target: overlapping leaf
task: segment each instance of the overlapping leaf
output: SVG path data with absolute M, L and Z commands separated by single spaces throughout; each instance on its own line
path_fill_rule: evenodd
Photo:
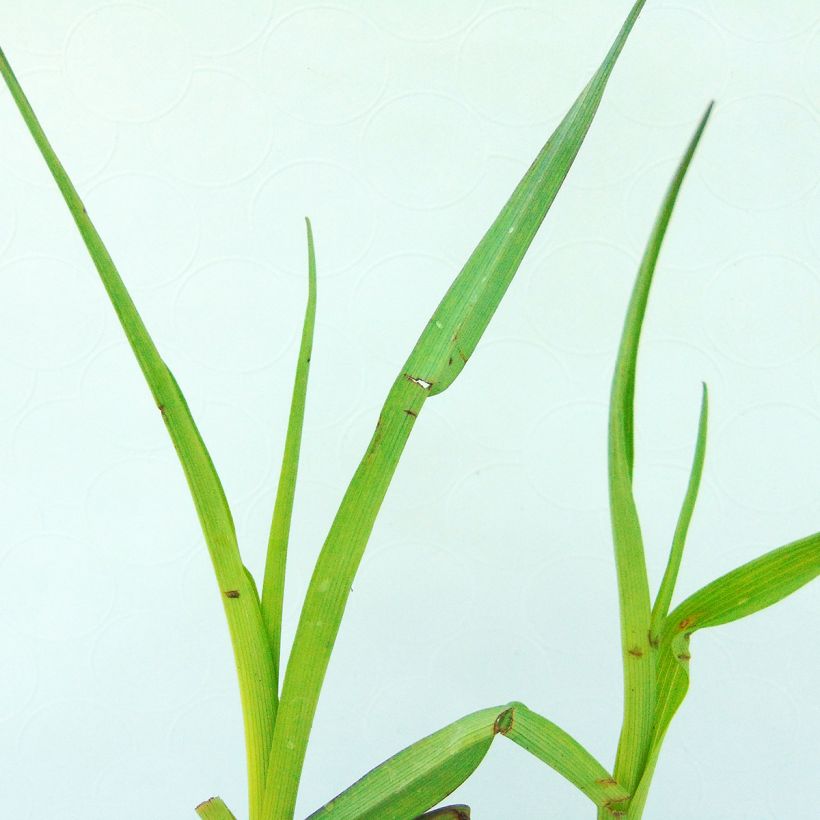
M 424 331 L 388 395 L 369 446 L 347 490 L 316 565 L 305 600 L 285 676 L 270 756 L 264 815 L 284 819 L 292 814 L 308 739 L 323 680 L 353 580 L 377 514 L 414 423 L 427 397 L 442 392 L 458 375 L 477 344 L 578 153 L 602 97 L 608 78 L 645 1 L 637 0 L 604 61 L 536 159 L 448 291 Z

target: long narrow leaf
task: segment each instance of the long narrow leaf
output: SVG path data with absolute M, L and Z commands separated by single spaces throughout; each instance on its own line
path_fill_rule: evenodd
M 286 818 L 293 812 L 308 739 L 325 674 L 352 583 L 376 517 L 414 423 L 427 397 L 443 391 L 455 378 L 474 349 L 516 271 L 525 252 L 558 191 L 583 142 L 616 61 L 645 1 L 637 0 L 602 65 L 545 146 L 444 297 L 389 392 L 372 439 L 342 501 L 316 565 L 305 600 L 287 668 L 271 751 L 265 802 L 265 817 Z
M 202 820 L 237 820 L 231 812 L 222 800 L 218 797 L 214 797 L 198 805 L 195 810 Z
M 563 730 L 516 701 L 507 706 L 482 710 L 471 714 L 408 747 L 380 765 L 310 816 L 309 820 L 356 820 L 412 817 L 441 801 L 465 780 L 481 762 L 496 735 L 504 735 L 549 765 L 583 792 L 598 806 L 608 806 L 628 798 L 627 793 L 588 751 Z
M 698 495 L 705 457 L 708 417 L 708 389 L 704 382 L 696 444 L 688 485 L 673 538 L 667 565 L 652 611 L 650 632 L 652 643 L 657 644 L 662 625 L 668 613 L 675 587 L 690 523 Z
M 820 532 L 774 550 L 728 573 L 704 587 L 681 603 L 666 619 L 661 637 L 657 682 L 658 694 L 651 749 L 647 765 L 630 807 L 636 813 L 643 807 L 665 735 L 673 717 L 687 694 L 689 683 L 690 637 L 696 630 L 728 623 L 753 614 L 778 602 L 820 575 Z
M 624 715 L 614 775 L 631 791 L 638 782 L 648 750 L 652 727 L 655 676 L 654 659 L 650 644 L 650 598 L 641 530 L 632 487 L 634 452 L 634 391 L 639 342 L 655 268 L 665 234 L 684 178 L 711 111 L 711 104 L 702 119 L 678 168 L 662 204 L 641 263 L 628 308 L 614 373 L 610 406 L 609 431 L 609 487 L 612 529 L 618 581 L 624 680 Z
M 170 371 L 160 356 L 113 262 L 70 179 L 51 146 L 4 54 L 0 50 L 0 71 L 20 112 L 60 190 L 84 241 L 162 416 L 185 473 L 213 564 L 231 636 L 238 673 L 244 715 L 252 819 L 259 816 L 262 788 L 276 706 L 272 658 L 257 597 L 241 560 L 230 510 L 217 474 L 181 391 Z
M 298 358 L 288 425 L 279 481 L 270 531 L 262 595 L 262 614 L 269 636 L 277 677 L 280 663 L 281 625 L 287 553 L 293 508 L 305 409 L 309 370 L 312 352 L 316 310 L 316 265 L 313 235 L 310 220 L 306 218 L 308 253 L 308 298 Z

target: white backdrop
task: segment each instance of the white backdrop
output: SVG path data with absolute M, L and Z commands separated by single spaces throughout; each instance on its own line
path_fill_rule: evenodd
M 678 587 L 684 594 L 759 553 L 820 528 L 820 109 L 820 11 L 815 0 L 649 0 L 569 179 L 478 351 L 453 389 L 425 406 L 357 577 L 317 715 L 299 805 L 301 817 L 397 749 L 473 709 L 519 698 L 568 729 L 610 767 L 620 719 L 621 690 L 614 572 L 606 510 L 605 411 L 614 352 L 631 279 L 664 187 L 708 99 L 719 103 L 675 213 L 650 306 L 638 384 L 637 486 L 653 583 L 659 579 L 689 467 L 702 379 L 712 390 L 711 432 L 704 482 Z M 8 0 L 0 5 L 0 39 L 186 394 L 227 487 L 247 562 L 260 577 L 306 290 L 303 215 L 313 217 L 319 267 L 319 314 L 288 579 L 285 631 L 289 643 L 314 558 L 394 375 L 445 288 L 605 52 L 630 4 L 627 0 L 359 2 Z M 93 820 L 190 817 L 199 800 L 220 793 L 241 817 L 246 811 L 241 723 L 227 630 L 186 488 L 160 421 L 70 219 L 4 88 L 0 96 L 0 501 L 4 529 L 0 551 L 0 790 L 6 817 Z M 816 816 L 819 591 L 816 587 L 749 621 L 698 634 L 693 641 L 692 690 L 667 739 L 648 818 L 795 820 Z M 593 808 L 564 781 L 513 745 L 500 740 L 456 798 L 472 804 L 477 818 L 590 818 Z

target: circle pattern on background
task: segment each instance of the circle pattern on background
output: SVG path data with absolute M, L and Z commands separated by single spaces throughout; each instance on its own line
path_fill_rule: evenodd
M 375 104 L 381 95 L 387 80 L 387 53 L 382 36 L 366 19 L 345 9 L 327 6 L 301 9 L 280 20 L 264 43 L 262 57 L 262 72 L 265 83 L 276 105 L 295 118 L 318 124 L 341 124 L 361 116 Z M 346 45 L 342 50 L 337 46 L 340 41 Z
M 317 265 L 321 265 L 323 279 L 346 270 L 362 259 L 372 243 L 375 230 L 375 209 L 372 195 L 359 174 L 340 165 L 319 160 L 302 160 L 279 169 L 265 179 L 253 199 L 251 214 L 253 226 L 264 248 L 268 250 L 277 268 L 298 277 L 301 283 L 306 280 L 307 260 L 304 216 L 309 214 L 317 242 Z
M 719 271 L 705 292 L 702 314 L 707 332 L 717 348 L 733 360 L 752 367 L 774 367 L 788 363 L 809 352 L 820 340 L 817 318 L 820 313 L 820 283 L 812 271 L 801 263 L 782 256 L 758 255 L 743 258 L 731 263 Z
M 189 183 L 210 186 L 226 186 L 242 180 L 258 168 L 270 150 L 273 132 L 270 113 L 259 92 L 240 77 L 226 72 L 200 69 L 194 73 L 186 93 L 164 117 L 151 125 L 150 139 L 156 155 L 156 161 L 164 166 L 166 173 Z
M 775 5 L 765 0 L 744 0 L 742 13 L 738 13 L 738 7 L 729 0 L 710 0 L 709 7 L 712 16 L 727 30 L 739 36 L 750 40 L 772 42 L 790 37 L 808 31 L 820 18 L 816 5 L 802 0 L 783 0 Z
M 261 36 L 272 12 L 273 0 L 244 0 L 240 3 L 217 2 L 209 4 L 205 11 L 201 0 L 152 0 L 155 4 L 174 20 L 179 30 L 185 32 L 186 39 L 196 52 L 210 56 L 227 54 L 240 50 Z
M 716 108 L 708 139 L 704 140 L 700 152 L 704 180 L 715 195 L 737 208 L 756 210 L 770 210 L 795 202 L 815 186 L 820 178 L 820 127 L 810 111 L 791 99 L 774 95 L 756 95 L 734 100 Z
M 42 256 L 32 256 L 16 259 L 0 267 L 4 280 L 9 283 L 0 302 L 0 322 L 4 330 L 0 337 L 0 355 L 17 364 L 30 368 L 59 369 L 75 363 L 89 354 L 99 340 L 102 332 L 101 290 L 92 273 L 78 270 L 59 259 Z
M 108 619 L 114 600 L 113 580 L 86 544 L 60 535 L 45 534 L 32 537 L 17 543 L 0 563 L 4 577 L 14 581 L 7 584 L 0 606 L 4 622 L 22 635 L 50 641 L 73 641 L 98 629 Z
M 160 286 L 180 276 L 193 260 L 200 240 L 200 228 L 197 213 L 190 199 L 180 189 L 161 178 L 142 174 L 125 174 L 107 179 L 93 187 L 85 198 L 85 204 L 101 235 L 105 237 L 105 243 L 132 291 Z
M 112 4 L 99 7 L 81 19 L 72 31 L 65 46 L 65 68 L 77 103 L 106 118 L 124 122 L 145 122 L 162 115 L 179 103 L 190 81 L 191 60 L 182 37 L 157 10 L 137 5 Z
M 416 93 L 391 100 L 377 109 L 367 123 L 361 144 L 371 182 L 384 197 L 400 205 L 421 209 L 436 208 L 451 205 L 467 196 L 479 183 L 484 169 L 485 156 L 480 126 L 472 112 L 456 99 L 433 93 Z
M 412 16 L 406 13 L 406 8 L 400 4 L 386 3 L 381 0 L 366 0 L 360 6 L 377 25 L 395 36 L 403 39 L 420 41 L 426 43 L 462 32 L 482 9 L 486 4 L 486 0 L 452 0 L 444 5 L 437 0 L 414 0 Z

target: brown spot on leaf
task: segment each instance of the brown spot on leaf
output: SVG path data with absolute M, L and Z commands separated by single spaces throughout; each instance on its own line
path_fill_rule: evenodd
M 405 409 L 404 412 L 408 415 L 415 418 L 418 414 L 417 412 L 411 409 Z
M 503 711 L 496 719 L 493 726 L 493 733 L 505 735 L 512 729 L 514 721 L 514 708 L 511 707 Z
M 241 593 L 237 590 L 229 590 L 225 592 L 226 597 L 233 599 L 239 598 Z
M 638 658 L 642 657 L 644 653 L 642 649 L 638 647 L 633 647 L 628 650 L 628 654 Z

